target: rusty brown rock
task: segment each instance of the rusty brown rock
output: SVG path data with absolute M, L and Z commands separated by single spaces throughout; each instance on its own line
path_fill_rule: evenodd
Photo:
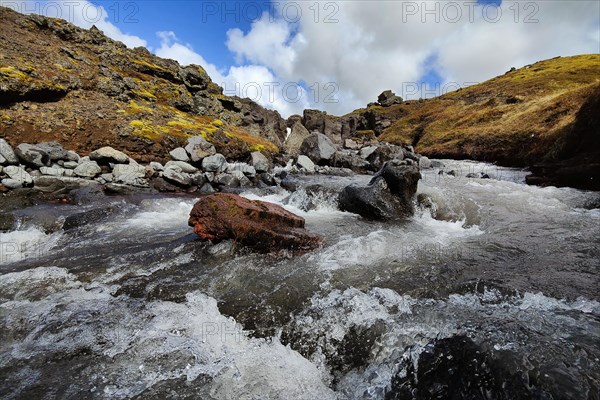
M 306 251 L 318 247 L 321 243 L 321 238 L 306 231 L 304 219 L 275 204 L 256 200 L 249 200 L 238 195 L 227 193 L 216 193 L 201 197 L 192 209 L 188 223 L 202 240 L 210 240 L 214 242 L 230 239 L 252 248 L 258 251 L 267 253 L 285 249 L 297 251 Z

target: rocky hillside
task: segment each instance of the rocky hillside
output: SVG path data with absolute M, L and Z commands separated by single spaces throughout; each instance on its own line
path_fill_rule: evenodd
M 214 144 L 219 152 L 231 159 L 245 159 L 253 151 L 278 152 L 285 135 L 285 122 L 277 112 L 264 109 L 248 99 L 224 96 L 222 88 L 213 83 L 202 67 L 193 65 L 184 67 L 172 60 L 162 59 L 151 54 L 144 48 L 128 49 L 122 43 L 111 40 L 96 28 L 84 30 L 62 20 L 33 15 L 24 15 L 0 6 L 0 135 L 14 146 L 24 142 L 56 141 L 68 149 L 84 154 L 103 146 L 115 146 L 137 160 L 145 162 L 169 159 L 168 152 L 182 144 L 191 136 L 200 135 Z
M 600 55 L 596 54 L 551 59 L 509 71 L 505 75 L 435 98 L 416 101 L 403 101 L 389 92 L 384 92 L 378 102 L 341 117 L 334 117 L 309 109 L 303 116 L 288 119 L 289 126 L 300 120 L 309 129 L 318 128 L 340 143 L 349 138 L 356 142 L 378 140 L 415 146 L 416 152 L 436 158 L 472 159 L 493 162 L 508 166 L 531 167 L 534 175 L 528 180 L 533 183 L 600 189 L 600 83 Z

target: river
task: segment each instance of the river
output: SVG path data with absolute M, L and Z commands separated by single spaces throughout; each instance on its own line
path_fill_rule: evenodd
M 195 199 L 187 196 L 141 196 L 107 198 L 105 203 L 116 210 L 97 222 L 48 234 L 33 223 L 23 223 L 16 231 L 0 234 L 0 397 L 6 399 L 132 398 L 143 399 L 370 399 L 450 398 L 539 398 L 600 399 L 600 194 L 567 188 L 525 186 L 523 171 L 477 162 L 442 160 L 457 176 L 440 175 L 437 169 L 425 170 L 417 193 L 429 195 L 433 207 L 418 207 L 415 216 L 403 222 L 370 222 L 336 208 L 336 192 L 349 183 L 367 183 L 370 177 L 311 176 L 298 178 L 300 187 L 294 194 L 280 188 L 244 191 L 245 197 L 274 202 L 305 218 L 307 229 L 326 238 L 322 249 L 299 256 L 254 254 L 229 241 L 214 245 L 199 242 L 186 222 Z M 47 205 L 21 211 L 21 215 L 61 218 L 99 204 L 79 206 Z M 467 179 L 466 173 L 485 171 L 492 179 Z

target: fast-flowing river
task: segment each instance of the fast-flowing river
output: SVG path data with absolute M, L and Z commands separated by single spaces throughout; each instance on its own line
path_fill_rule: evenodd
M 525 186 L 523 172 L 480 163 L 443 160 L 447 170 L 455 170 L 457 176 L 439 175 L 437 169 L 424 171 L 417 191 L 432 198 L 432 208 L 418 208 L 415 216 L 401 223 L 370 222 L 336 209 L 336 193 L 348 183 L 367 183 L 368 176 L 343 177 L 317 176 L 299 178 L 300 188 L 293 194 L 282 189 L 248 190 L 243 196 L 278 203 L 305 218 L 308 229 L 325 237 L 324 248 L 301 256 L 269 256 L 253 254 L 228 241 L 214 246 L 199 242 L 186 223 L 195 199 L 191 197 L 142 196 L 106 199 L 113 212 L 94 223 L 46 234 L 34 221 L 58 219 L 100 204 L 39 206 L 20 212 L 24 222 L 17 231 L 0 234 L 0 399 L 136 398 L 141 399 L 332 399 L 486 398 L 599 399 L 600 382 L 600 194 L 565 188 Z M 466 179 L 466 173 L 485 171 L 492 179 Z

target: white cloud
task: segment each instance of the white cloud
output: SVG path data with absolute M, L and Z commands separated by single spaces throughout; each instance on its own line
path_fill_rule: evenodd
M 585 53 L 600 52 L 598 34 L 600 4 L 596 1 L 503 2 L 501 7 L 464 2 L 421 1 L 417 2 L 358 1 L 347 2 L 292 2 L 302 8 L 302 17 L 297 26 L 286 22 L 285 14 L 273 24 L 265 17 L 253 23 L 250 30 L 244 33 L 237 29 L 229 31 L 227 45 L 240 62 L 249 61 L 268 67 L 276 76 L 295 81 L 303 80 L 309 84 L 335 82 L 339 88 L 340 103 L 311 102 L 311 106 L 324 109 L 335 114 L 343 114 L 374 100 L 383 89 L 392 89 L 398 92 L 422 78 L 430 67 L 427 63 L 435 59 L 435 68 L 446 82 L 468 83 L 482 81 L 503 73 L 513 66 L 517 67 L 547 58 Z M 289 0 L 279 3 L 279 10 L 283 13 Z M 324 22 L 327 16 L 338 21 L 333 23 Z M 320 6 L 318 17 L 314 5 Z
M 84 0 L 73 1 L 69 0 L 58 0 L 46 2 L 42 1 L 19 1 L 1 0 L 0 5 L 4 6 L 25 14 L 37 14 L 64 19 L 84 29 L 89 29 L 94 25 L 112 39 L 123 42 L 127 46 L 131 48 L 140 46 L 147 47 L 147 42 L 140 37 L 122 32 L 119 28 L 109 21 L 110 14 L 105 8 Z
M 308 94 L 302 87 L 293 83 L 284 82 L 273 74 L 266 66 L 253 64 L 240 66 L 233 66 L 227 71 L 221 71 L 215 65 L 208 62 L 189 45 L 179 42 L 175 33 L 170 31 L 156 33 L 160 40 L 160 46 L 154 53 L 160 57 L 174 59 L 183 65 L 194 64 L 201 65 L 206 71 L 214 82 L 222 86 L 226 95 L 250 98 L 265 107 L 279 111 L 285 117 L 297 113 L 301 113 L 303 109 L 309 107 Z M 284 91 L 286 84 L 288 90 Z

